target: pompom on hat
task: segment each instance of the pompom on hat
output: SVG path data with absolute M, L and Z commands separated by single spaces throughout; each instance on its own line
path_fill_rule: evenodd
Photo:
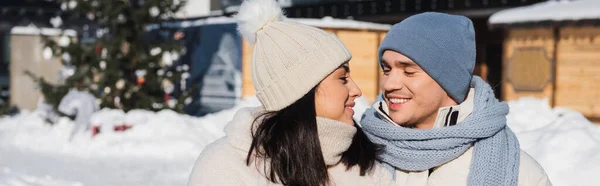
M 351 59 L 351 54 L 343 43 L 334 35 L 317 28 L 301 24 L 287 19 L 278 3 L 274 0 L 247 0 L 242 3 L 238 13 L 235 17 L 238 22 L 238 31 L 249 43 L 254 45 L 251 64 L 252 81 L 256 90 L 256 96 L 267 111 L 276 111 L 285 108 L 301 98 L 331 73 L 341 65 Z

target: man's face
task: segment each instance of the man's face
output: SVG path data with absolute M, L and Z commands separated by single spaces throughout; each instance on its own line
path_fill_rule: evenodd
M 433 79 L 418 65 L 412 60 L 406 56 L 394 51 L 388 50 L 383 53 L 383 75 L 380 80 L 380 86 L 384 95 L 385 100 L 389 108 L 389 115 L 394 122 L 404 127 L 425 129 L 433 127 L 437 114 L 439 108 L 458 104 L 442 89 L 442 87 Z

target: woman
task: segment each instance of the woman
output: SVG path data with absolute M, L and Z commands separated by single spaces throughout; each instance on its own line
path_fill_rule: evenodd
M 345 46 L 333 35 L 316 28 L 285 20 L 280 7 L 274 0 L 251 0 L 243 3 L 236 17 L 239 21 L 239 32 L 255 47 L 252 59 L 252 80 L 262 107 L 241 109 L 225 128 L 226 136 L 206 147 L 197 160 L 189 181 L 189 186 L 206 185 L 300 185 L 304 186 L 337 185 L 387 185 L 391 183 L 392 177 L 375 161 L 380 148 L 371 142 L 352 119 L 354 100 L 361 96 L 361 92 L 350 76 L 348 61 L 352 58 Z

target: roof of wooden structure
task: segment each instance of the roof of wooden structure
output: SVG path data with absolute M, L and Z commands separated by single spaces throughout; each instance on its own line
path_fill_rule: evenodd
M 283 6 L 287 16 L 291 18 L 317 18 L 331 17 L 339 19 L 346 19 L 350 18 L 356 20 L 381 23 L 395 23 L 411 15 L 428 11 L 443 12 L 471 17 L 488 17 L 494 13 L 501 10 L 543 2 L 548 0 L 279 0 L 280 4 Z M 223 2 L 222 13 L 225 15 L 235 14 L 242 0 L 229 0 Z
M 532 5 L 509 9 L 497 12 L 490 17 L 488 23 L 489 21 L 490 26 L 513 25 L 523 25 L 555 23 L 591 21 L 592 20 L 600 20 L 600 1 L 596 0 L 581 0 L 577 1 L 557 0 L 551 1 L 543 2 Z
M 323 3 L 303 5 L 293 5 L 285 10 L 289 17 L 298 18 L 320 18 L 329 16 L 336 18 L 345 19 L 351 17 L 356 20 L 383 23 L 395 23 L 411 15 L 428 11 L 443 12 L 471 17 L 487 17 L 500 10 L 542 2 L 547 0 L 529 0 L 525 1 L 501 0 L 452 0 L 446 1 L 416 0 L 363 0 L 359 1 L 343 0 L 331 0 L 329 1 L 322 1 Z

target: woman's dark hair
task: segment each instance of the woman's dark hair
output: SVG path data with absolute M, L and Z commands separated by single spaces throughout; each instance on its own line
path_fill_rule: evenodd
M 317 186 L 326 185 L 329 181 L 329 175 L 323 157 L 318 136 L 317 127 L 315 103 L 315 96 L 316 88 L 313 89 L 296 102 L 281 110 L 272 112 L 267 112 L 262 114 L 255 120 L 252 133 L 253 139 L 248 153 L 246 159 L 246 164 L 249 166 L 254 158 L 259 158 L 267 160 L 264 165 L 265 174 L 268 180 L 275 183 L 280 183 L 284 185 L 303 186 Z M 341 161 L 349 169 L 357 165 L 360 167 L 360 176 L 364 176 L 367 172 L 371 170 L 381 149 L 379 146 L 371 142 L 360 128 L 355 124 L 357 131 L 348 150 L 342 154 Z

